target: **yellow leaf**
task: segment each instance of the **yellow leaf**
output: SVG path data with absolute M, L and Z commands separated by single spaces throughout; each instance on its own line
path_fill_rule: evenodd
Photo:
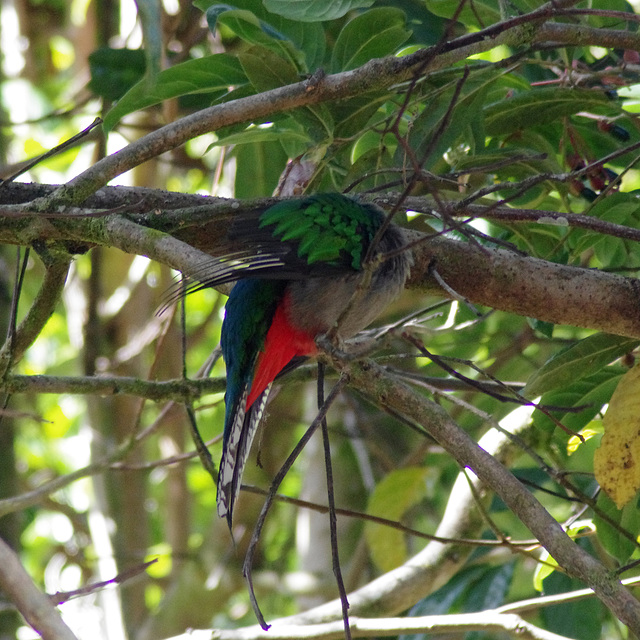
M 640 488 L 640 365 L 637 365 L 622 377 L 612 397 L 603 421 L 604 433 L 601 443 L 594 456 L 594 470 L 596 478 L 601 486 L 620 509 L 631 500 Z

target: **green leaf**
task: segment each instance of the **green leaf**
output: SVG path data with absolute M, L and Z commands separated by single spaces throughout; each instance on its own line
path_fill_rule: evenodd
M 540 555 L 540 561 L 537 565 L 534 573 L 533 582 L 534 589 L 542 594 L 544 588 L 543 584 L 544 580 L 557 570 L 558 564 L 556 560 L 549 554 L 547 550 L 543 548 Z
M 317 22 L 337 19 L 343 16 L 348 12 L 355 9 L 369 7 L 373 4 L 374 0 L 264 0 L 264 4 L 267 9 L 272 12 L 283 16 L 292 20 L 297 20 L 305 22 Z
M 243 131 L 237 133 L 233 133 L 225 137 L 219 138 L 211 147 L 245 144 L 249 144 L 259 142 L 279 142 L 283 144 L 294 143 L 309 145 L 310 141 L 309 137 L 299 128 L 294 129 L 282 127 L 275 125 L 265 128 L 253 126 Z
M 451 19 L 455 16 L 458 21 L 475 30 L 484 28 L 503 19 L 517 15 L 527 13 L 543 4 L 543 0 L 511 0 L 501 6 L 500 0 L 475 0 L 471 3 L 464 3 L 461 10 L 459 0 L 424 0 L 428 10 L 437 16 L 444 18 Z
M 336 123 L 336 129 L 335 136 L 341 138 L 348 138 L 360 134 L 367 123 L 376 112 L 388 98 L 388 94 L 368 93 L 363 95 L 335 102 L 328 105 Z
M 598 113 L 611 108 L 611 103 L 603 91 L 572 88 L 538 88 L 503 99 L 484 108 L 486 133 L 493 136 L 509 134 L 521 129 L 525 129 L 550 123 L 560 118 L 578 113 L 586 110 Z
M 426 8 L 435 15 L 443 18 L 452 19 L 455 14 L 458 21 L 475 29 L 481 29 L 500 20 L 499 0 L 474 0 L 473 4 L 465 3 L 461 11 L 459 11 L 460 3 L 458 0 L 425 0 Z
M 288 38 L 257 18 L 252 12 L 245 10 L 227 10 L 216 15 L 217 22 L 227 27 L 248 44 L 264 47 L 293 65 L 297 72 L 306 72 L 303 55 Z M 212 7 L 206 14 L 216 8 Z
M 266 48 L 258 46 L 250 48 L 247 52 L 239 54 L 238 58 L 247 77 L 257 92 L 262 92 L 292 84 L 300 80 L 296 67 L 290 61 L 283 58 L 276 53 Z
M 594 513 L 594 520 L 597 530 L 598 538 L 607 552 L 617 559 L 620 564 L 625 564 L 630 557 L 637 549 L 636 544 L 599 515 Z M 615 502 L 603 491 L 598 495 L 597 505 L 605 515 L 637 539 L 640 534 L 640 513 L 638 497 L 625 505 L 622 509 L 617 509 Z
M 280 176 L 286 165 L 288 159 L 281 145 L 277 140 L 273 142 L 256 142 L 239 146 L 233 151 L 236 158 L 235 194 L 239 198 L 250 198 L 268 196 L 272 194 L 278 183 Z
M 469 589 L 467 596 L 462 603 L 463 610 L 469 612 L 490 610 L 504 604 L 506 598 L 512 581 L 515 567 L 515 562 L 511 561 L 494 567 L 490 566 L 486 568 L 480 579 L 475 582 L 472 589 Z
M 552 390 L 565 387 L 590 374 L 595 373 L 614 360 L 635 348 L 640 342 L 640 340 L 600 333 L 584 339 L 572 345 L 553 357 L 531 376 L 522 393 L 527 397 L 535 397 Z
M 567 638 L 578 638 L 582 640 L 599 640 L 603 639 L 602 624 L 605 608 L 597 599 L 588 599 L 579 601 L 569 602 L 543 607 L 540 613 L 545 624 L 544 629 Z M 545 595 L 553 595 L 569 592 L 583 588 L 583 584 L 578 579 L 572 578 L 561 572 L 555 571 L 543 581 Z M 591 554 L 596 554 L 591 543 L 583 539 L 576 542 L 581 546 L 586 547 Z
M 372 9 L 350 20 L 343 28 L 337 38 L 332 55 L 331 69 L 335 72 L 354 69 L 374 58 L 382 57 L 395 53 L 412 33 L 405 28 L 406 20 L 404 12 L 399 9 L 389 7 Z
M 153 79 L 161 70 L 160 64 L 162 59 L 163 44 L 162 19 L 160 5 L 156 0 L 136 0 L 136 4 L 143 34 L 147 73 Z
M 247 76 L 257 91 L 261 92 L 287 85 L 299 80 L 295 67 L 288 61 L 269 50 L 259 47 L 253 47 L 247 52 L 239 55 L 239 59 Z M 333 138 L 334 121 L 329 110 L 325 105 L 309 105 L 311 106 L 293 110 L 288 114 L 301 124 L 312 140 L 317 143 L 325 142 Z
M 221 15 L 227 12 L 231 12 L 242 11 L 237 7 L 226 4 L 215 4 L 206 9 L 205 13 L 208 26 L 211 33 L 215 35 L 217 29 L 218 21 Z M 261 20 L 250 11 L 248 11 L 251 17 L 244 16 L 245 21 L 248 18 L 254 25 L 257 24 L 264 33 L 269 37 L 281 40 L 286 40 L 285 36 L 266 22 Z M 241 31 L 245 31 L 250 37 L 254 37 L 253 29 L 247 30 L 246 24 Z M 243 34 L 236 32 L 241 38 Z M 253 17 L 257 18 L 254 23 Z
M 574 255 L 579 255 L 588 249 L 592 248 L 601 266 L 605 268 L 611 268 L 639 266 L 640 258 L 638 243 L 624 239 L 584 230 L 573 230 L 568 239 Z M 635 194 L 623 193 L 613 193 L 598 201 L 589 211 L 589 215 L 605 221 L 634 228 L 640 227 L 640 203 Z
M 226 90 L 231 85 L 245 84 L 247 79 L 237 58 L 228 54 L 222 53 L 185 62 L 160 72 L 152 83 L 142 80 L 130 89 L 106 116 L 104 122 L 104 131 L 109 131 L 125 115 L 172 98 L 194 93 L 202 93 Z
M 544 406 L 563 407 L 565 411 L 555 411 L 551 414 L 571 431 L 579 432 L 590 423 L 602 408 L 610 399 L 620 379 L 627 369 L 617 366 L 608 366 L 567 385 L 553 390 L 543 394 L 540 403 Z M 536 409 L 533 414 L 534 423 L 537 429 L 551 431 L 556 428 L 555 423 L 546 415 Z M 575 407 L 582 407 L 581 411 L 568 411 Z
M 413 122 L 409 139 L 412 149 L 425 149 L 430 146 L 437 132 L 441 133 L 430 153 L 426 167 L 435 171 L 435 163 L 442 162 L 442 156 L 449 149 L 456 146 L 457 141 L 462 137 L 469 126 L 475 122 L 475 126 L 482 127 L 482 106 L 486 99 L 486 94 L 491 84 L 495 82 L 501 72 L 494 69 L 474 71 L 462 86 L 452 109 L 452 101 L 458 89 L 459 77 L 428 93 L 424 99 L 427 106 Z M 401 147 L 395 157 L 397 162 L 407 162 Z M 449 125 L 444 131 L 440 131 L 443 119 L 450 117 Z
M 260 0 L 235 0 L 233 5 L 217 5 L 213 0 L 197 0 L 193 4 L 205 13 L 215 6 L 223 7 L 227 10 L 245 9 L 251 12 L 259 19 L 261 28 L 267 33 L 283 39 L 288 39 L 306 56 L 306 66 L 308 70 L 315 70 L 323 64 L 326 47 L 326 36 L 322 25 L 318 23 L 304 22 L 297 20 L 291 20 L 283 16 L 268 12 Z M 209 24 L 211 29 L 211 20 Z
M 370 497 L 367 509 L 368 514 L 392 520 L 399 520 L 407 509 L 421 500 L 425 494 L 425 478 L 428 470 L 424 468 L 404 468 L 392 472 L 379 483 Z M 407 556 L 407 550 L 403 532 L 370 522 L 366 522 L 365 527 L 365 534 L 372 558 L 381 571 L 388 571 L 398 566 L 404 562 Z

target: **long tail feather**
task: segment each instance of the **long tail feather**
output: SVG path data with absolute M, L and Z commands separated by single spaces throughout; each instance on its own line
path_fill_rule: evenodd
M 229 526 L 231 529 L 234 506 L 240 490 L 243 472 L 256 432 L 264 413 L 270 390 L 272 385 L 270 383 L 248 410 L 245 409 L 249 391 L 246 387 L 238 404 L 238 408 L 234 416 L 227 444 L 223 451 L 218 477 L 217 504 L 218 515 L 222 518 L 226 517 Z

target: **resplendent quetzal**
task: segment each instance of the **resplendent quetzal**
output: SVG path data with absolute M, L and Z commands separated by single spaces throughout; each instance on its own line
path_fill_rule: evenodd
M 221 337 L 221 347 L 227 370 L 226 403 L 222 458 L 219 469 L 217 503 L 219 517 L 226 517 L 231 527 L 234 504 L 239 493 L 243 469 L 255 434 L 263 414 L 274 378 L 293 360 L 316 353 L 315 338 L 331 329 L 349 304 L 363 273 L 363 263 L 373 240 L 385 219 L 385 213 L 375 205 L 362 203 L 336 192 L 283 201 L 260 213 L 241 214 L 233 220 L 228 236 L 238 249 L 220 258 L 202 281 L 208 287 L 236 280 L 226 305 Z M 351 337 L 371 323 L 403 288 L 411 263 L 408 253 L 402 250 L 406 243 L 404 232 L 397 226 L 389 225 L 374 249 L 372 258 L 389 254 L 389 259 L 377 263 L 367 290 L 356 298 L 337 329 L 341 338 Z

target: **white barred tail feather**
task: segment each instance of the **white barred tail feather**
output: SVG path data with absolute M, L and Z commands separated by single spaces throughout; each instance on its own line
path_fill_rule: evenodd
M 227 518 L 230 528 L 234 506 L 240 491 L 242 475 L 257 429 L 263 417 L 269 394 L 272 385 L 270 384 L 246 412 L 246 404 L 250 389 L 248 384 L 245 388 L 239 402 L 227 443 L 223 450 L 218 476 L 217 499 L 217 511 L 220 518 Z

